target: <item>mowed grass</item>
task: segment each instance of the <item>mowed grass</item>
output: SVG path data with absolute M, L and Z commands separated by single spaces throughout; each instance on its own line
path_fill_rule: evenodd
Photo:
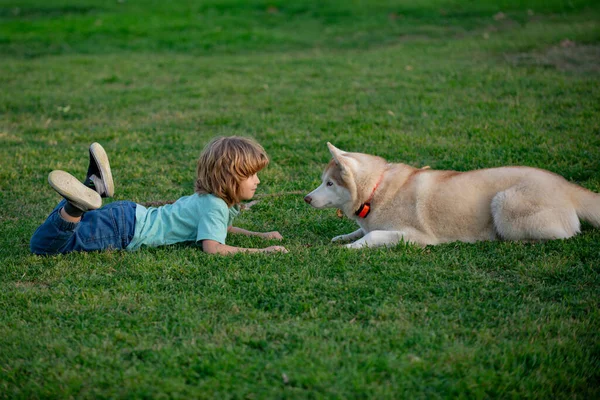
M 301 197 L 319 184 L 321 170 L 328 161 L 327 140 L 346 150 L 376 154 L 396 162 L 458 170 L 520 164 L 548 169 L 600 193 L 600 9 L 594 1 L 353 1 L 308 2 L 250 1 L 167 2 L 0 1 L 0 398 L 492 398 L 598 398 L 600 394 L 600 231 L 585 223 L 579 237 L 537 244 L 496 242 L 349 251 L 328 242 L 332 237 L 356 229 L 351 221 L 337 217 L 334 210 L 312 210 Z M 97 140 L 108 150 L 117 186 L 116 200 L 167 201 L 192 192 L 196 159 L 205 143 L 214 136 L 235 134 L 256 137 L 271 155 L 271 165 L 262 173 L 257 205 L 243 212 L 236 224 L 251 230 L 280 230 L 289 254 L 213 256 L 188 246 L 44 257 L 29 255 L 28 238 L 60 199 L 45 183 L 51 169 L 64 169 L 82 178 L 87 168 L 87 146 Z M 232 236 L 228 244 L 263 248 L 275 242 Z

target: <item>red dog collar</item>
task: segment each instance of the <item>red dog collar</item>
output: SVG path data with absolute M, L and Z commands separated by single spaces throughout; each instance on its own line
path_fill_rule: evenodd
M 372 191 L 370 196 L 365 203 L 364 202 L 354 214 L 361 218 L 366 218 L 370 212 L 371 210 L 371 206 L 370 204 L 374 196 L 376 190 L 381 182 L 383 178 L 383 173 L 382 173 Z

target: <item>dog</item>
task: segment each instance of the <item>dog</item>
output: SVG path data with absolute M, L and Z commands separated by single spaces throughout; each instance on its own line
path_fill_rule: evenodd
M 423 246 L 457 241 L 472 242 L 488 240 L 539 241 L 570 238 L 580 232 L 580 219 L 587 221 L 597 228 L 600 228 L 600 195 L 570 182 L 558 175 L 546 170 L 522 166 L 491 168 L 463 172 L 414 167 L 400 163 L 389 163 L 381 157 L 361 153 L 345 152 L 327 142 L 332 159 L 323 172 L 321 185 L 304 197 L 304 201 L 317 209 L 340 208 L 347 217 L 356 221 L 360 228 L 351 233 L 334 237 L 331 242 L 353 241 L 345 246 L 351 248 L 392 246 L 402 241 Z

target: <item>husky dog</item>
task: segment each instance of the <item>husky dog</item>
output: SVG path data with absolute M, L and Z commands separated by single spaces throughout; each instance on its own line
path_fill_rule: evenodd
M 600 228 L 600 195 L 569 182 L 560 176 L 545 170 L 522 166 L 493 168 L 462 172 L 415 168 L 401 163 L 389 163 L 380 157 L 359 153 L 345 152 L 327 142 L 332 158 L 322 176 L 322 184 L 303 199 L 314 208 L 339 208 L 350 218 L 356 221 L 360 228 L 354 232 L 334 237 L 332 241 L 354 241 L 347 248 L 391 246 L 403 241 L 424 246 L 455 241 L 472 242 L 486 240 L 523 240 L 532 241 L 570 238 L 580 231 L 580 218 Z

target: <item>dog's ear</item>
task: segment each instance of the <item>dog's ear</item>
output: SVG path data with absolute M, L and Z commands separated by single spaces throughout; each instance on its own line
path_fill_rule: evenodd
M 341 159 L 343 155 L 345 152 L 337 148 L 329 142 L 327 142 L 327 145 L 330 152 L 336 164 L 340 165 L 342 164 Z
M 335 146 L 328 142 L 327 145 L 330 152 L 336 165 L 340 167 L 343 176 L 348 173 L 356 167 L 356 160 L 350 157 L 346 156 L 347 152 L 346 152 L 335 147 Z
M 335 163 L 340 169 L 340 176 L 342 180 L 351 194 L 352 198 L 356 198 L 357 190 L 354 175 L 355 175 L 355 171 L 358 167 L 356 158 L 350 157 L 348 153 L 335 147 L 335 146 L 328 142 L 327 145 Z

